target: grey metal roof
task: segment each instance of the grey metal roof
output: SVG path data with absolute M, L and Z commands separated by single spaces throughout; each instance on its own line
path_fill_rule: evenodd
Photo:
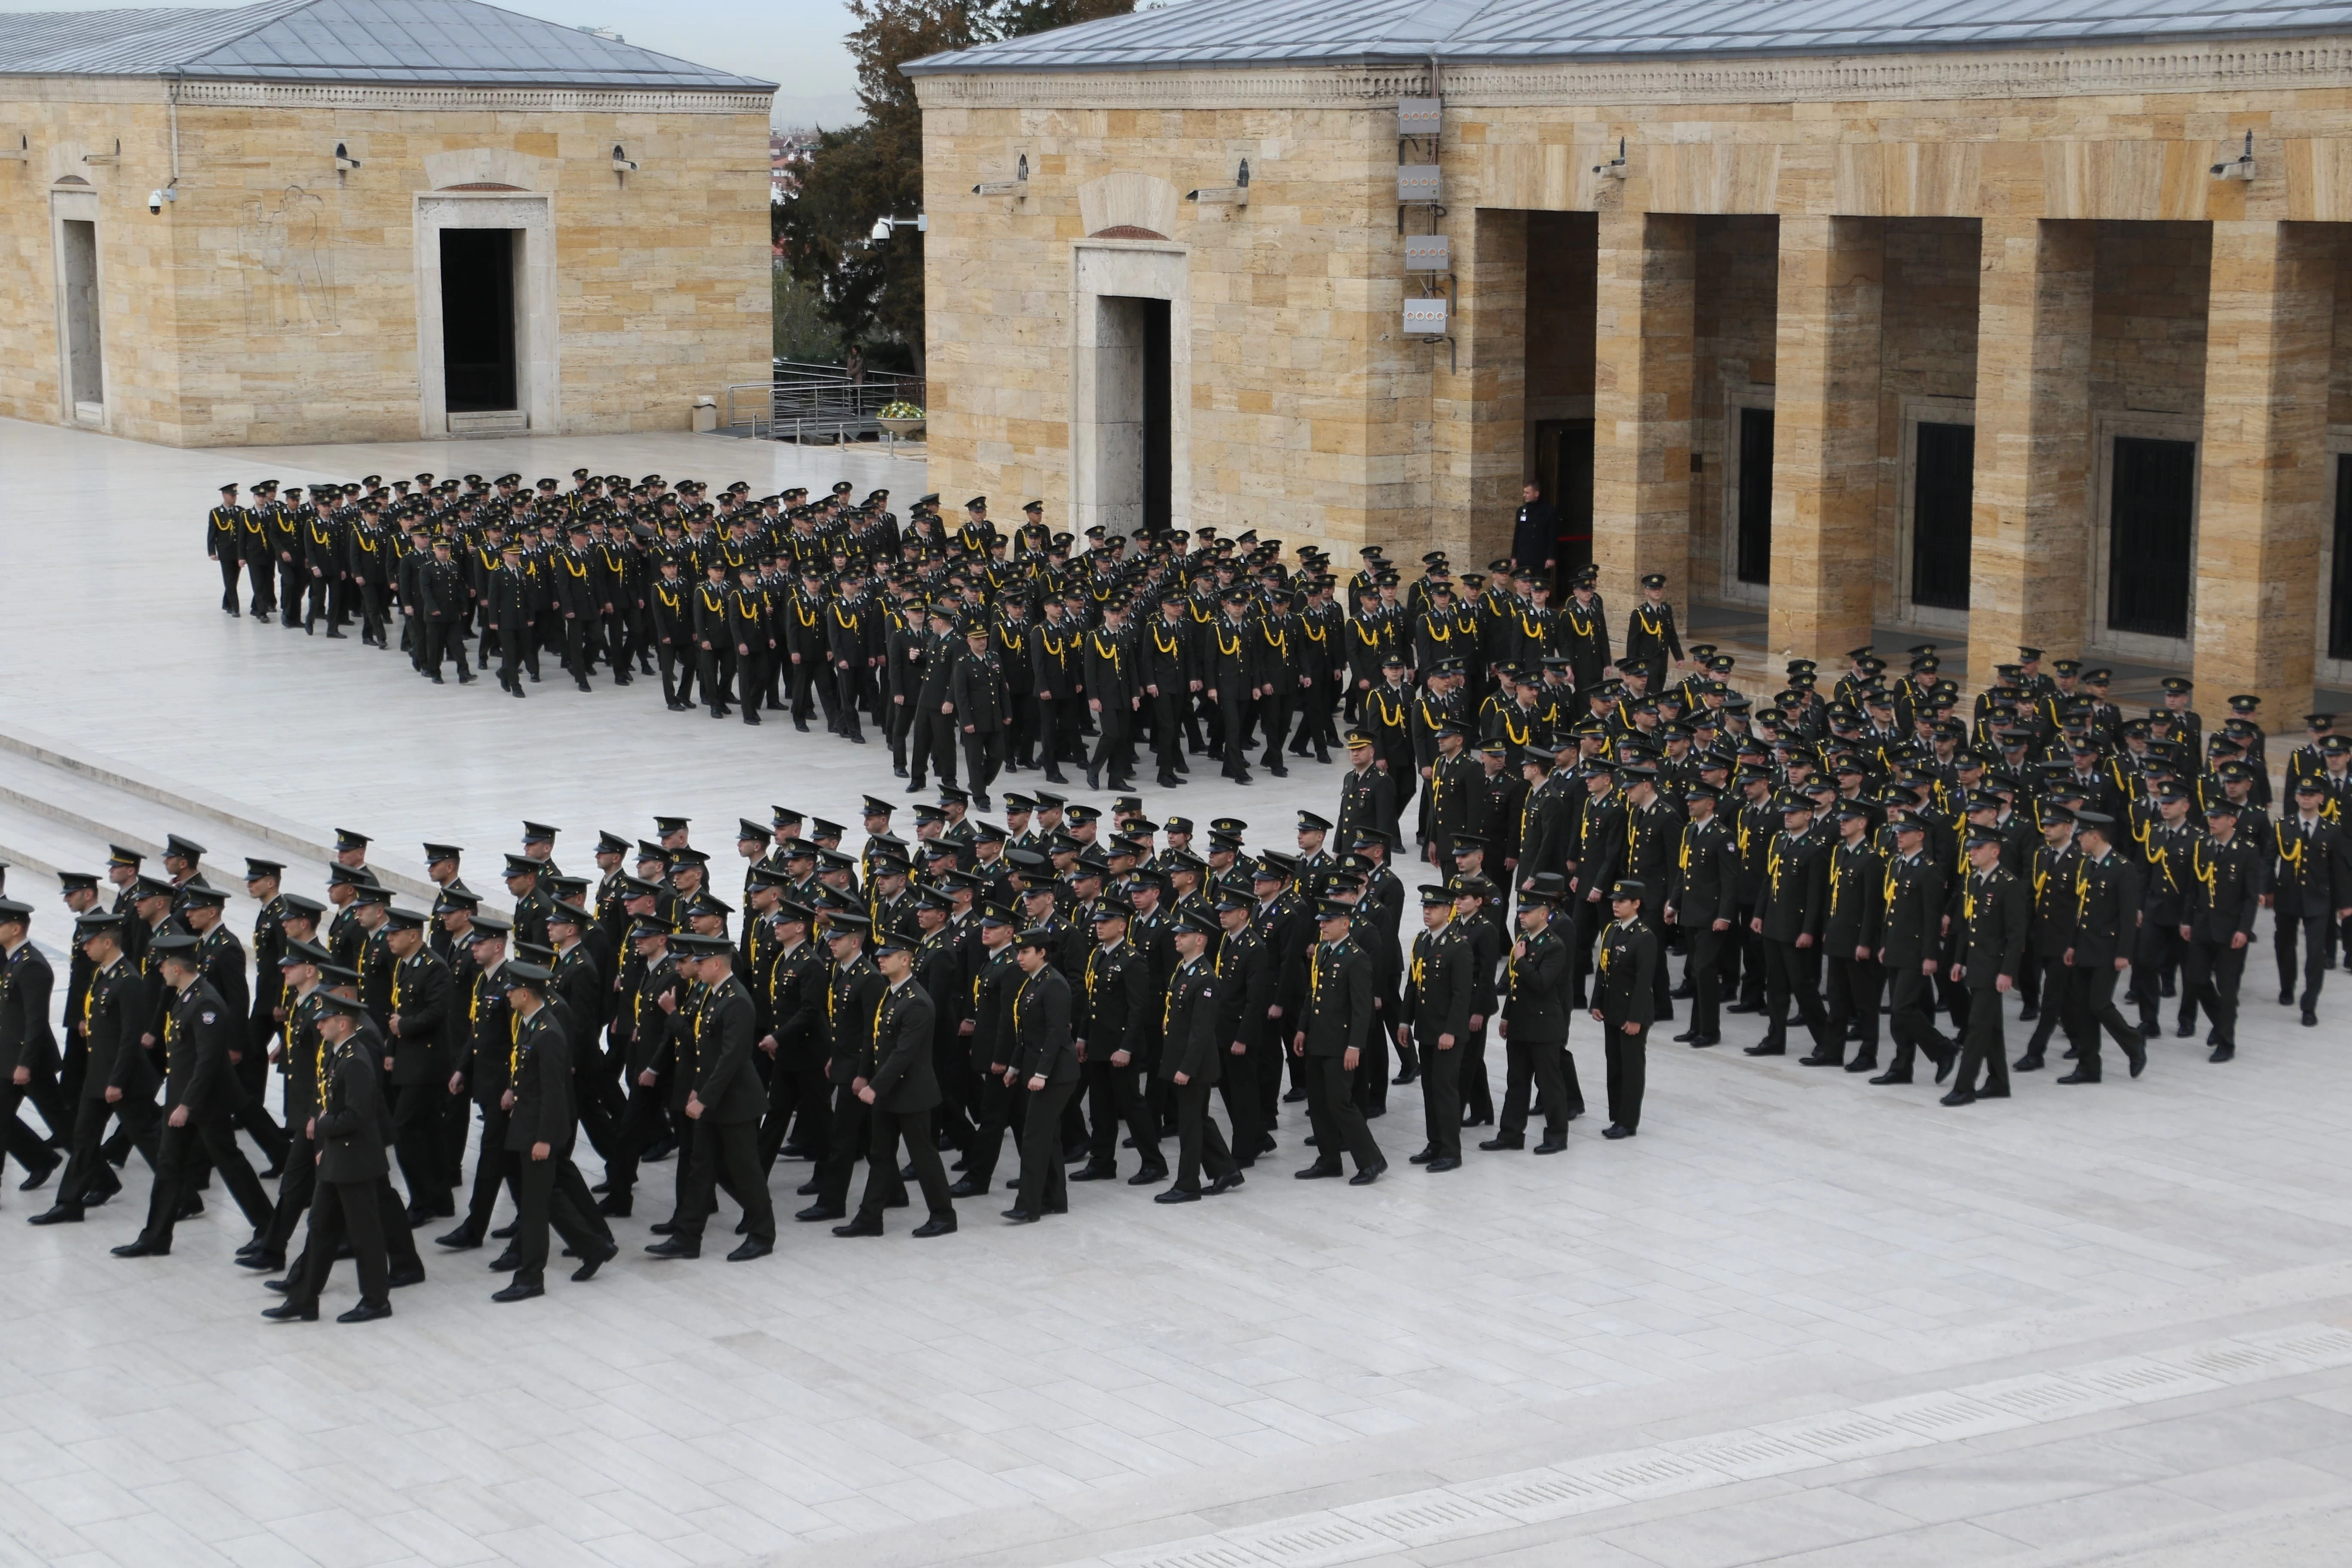
M 2216 0 L 1191 0 L 1179 4 L 932 57 L 906 66 L 908 75 L 988 71 L 1153 69 L 1209 66 L 1335 64 L 1376 60 L 1472 63 L 1738 54 L 1835 54 L 1934 47 L 2107 43 L 2352 32 L 2352 0 L 2222 5 Z
M 283 82 L 349 82 L 688 90 L 772 90 L 775 83 L 710 68 L 471 0 L 261 0 L 260 4 L 228 9 L 108 10 L 71 13 L 0 14 L 0 75 L 180 76 L 194 79 Z

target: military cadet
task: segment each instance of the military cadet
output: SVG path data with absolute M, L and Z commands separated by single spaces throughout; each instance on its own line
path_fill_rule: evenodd
M 157 1161 L 156 1075 L 140 1039 L 147 1016 L 141 1006 L 144 988 L 135 966 L 127 960 L 123 950 L 124 915 L 94 910 L 77 920 L 75 940 L 93 966 L 76 1021 L 87 1047 L 80 1098 L 77 1107 L 68 1164 L 52 1206 L 30 1220 L 37 1226 L 82 1222 L 86 1203 L 103 1201 L 121 1186 L 100 1147 L 109 1121 L 120 1119 L 123 1131 L 152 1168 Z
M 1947 895 L 1942 868 L 1923 852 L 1928 825 L 1917 816 L 1906 816 L 1889 824 L 1895 853 L 1885 861 L 1881 888 L 1881 943 L 1876 957 L 1890 985 L 1889 1033 L 1895 1048 L 1886 1072 L 1869 1080 L 1879 1085 L 1912 1083 L 1916 1055 L 1924 1052 L 1936 1068 L 1939 1083 L 1957 1059 L 1957 1047 L 1934 1027 L 1931 1005 L 1933 980 L 1945 967 L 1941 958 Z
M 1356 1163 L 1350 1184 L 1369 1185 L 1386 1171 L 1387 1164 L 1350 1090 L 1349 1077 L 1356 1071 L 1369 1030 L 1375 1026 L 1371 962 L 1350 939 L 1352 910 L 1347 903 L 1325 900 L 1317 909 L 1317 940 L 1307 951 L 1301 1018 L 1291 1035 L 1291 1052 L 1300 1064 L 1318 1153 L 1314 1163 L 1295 1173 L 1303 1180 L 1340 1175 L 1342 1147 Z
M 441 669 L 445 654 L 454 656 L 459 684 L 472 684 L 477 678 L 467 665 L 464 623 L 468 612 L 467 592 L 462 573 L 452 556 L 452 542 L 446 534 L 436 534 L 432 542 L 432 559 L 417 573 L 416 583 L 421 600 L 419 611 L 424 638 L 424 668 L 434 684 L 444 684 Z
M 1445 884 L 1425 884 L 1421 891 L 1423 929 L 1414 938 L 1399 1010 L 1398 1042 L 1401 1056 L 1418 1047 L 1424 1102 L 1425 1143 L 1410 1160 L 1434 1173 L 1459 1169 L 1462 1116 L 1460 1074 L 1469 1037 L 1472 949 L 1453 924 L 1454 899 Z
M 1681 668 L 1685 659 L 1676 629 L 1673 606 L 1665 601 L 1666 577 L 1654 573 L 1640 579 L 1643 598 L 1631 612 L 1617 667 L 1625 675 L 1645 673 L 1649 691 L 1664 690 L 1668 668 Z
M 1158 1077 L 1172 1088 L 1180 1150 L 1173 1184 L 1154 1199 L 1162 1204 L 1193 1202 L 1204 1195 L 1219 1195 L 1243 1184 L 1244 1177 L 1209 1110 L 1211 1089 L 1220 1081 L 1226 1066 L 1214 968 L 1205 960 L 1208 946 L 1221 931 L 1213 913 L 1195 909 L 1181 914 L 1171 937 L 1178 963 L 1165 983 L 1161 1011 Z M 1204 1166 L 1211 1180 L 1204 1194 L 1199 1181 Z
M 1667 880 L 1664 917 L 1683 933 L 1693 1005 L 1690 1029 L 1675 1038 L 1698 1049 L 1717 1044 L 1720 1037 L 1720 996 L 1726 973 L 1736 974 L 1735 900 L 1738 849 L 1729 829 L 1717 814 L 1717 788 L 1704 782 L 1691 785 L 1685 793 L 1687 817 Z
M 338 1252 L 348 1243 L 361 1281 L 358 1305 L 338 1316 L 338 1322 L 364 1322 L 393 1315 L 389 1297 L 392 1280 L 376 1188 L 391 1169 L 386 1152 L 392 1133 L 390 1111 L 383 1100 L 379 1066 L 358 1032 L 367 1015 L 358 999 L 314 989 L 310 1005 L 320 1043 L 311 1097 L 317 1102 L 302 1135 L 305 1152 L 316 1147 L 310 1238 L 299 1279 L 288 1279 L 285 1300 L 261 1315 L 278 1321 L 317 1321 L 320 1297 Z
M 2328 786 L 2324 772 L 2315 767 L 2292 779 L 2292 807 L 2272 828 L 2271 885 L 2280 1006 L 2297 1001 L 2295 963 L 2298 938 L 2302 947 L 2301 1022 L 2306 1028 L 2317 1024 L 2316 1005 L 2331 946 L 2328 939 L 2332 925 L 2352 917 L 2352 840 L 2347 840 L 2341 822 L 2327 818 Z
M 2202 1007 L 2211 1023 L 2210 1060 L 2218 1063 L 2234 1059 L 2239 984 L 2267 875 L 2261 847 L 2237 834 L 2238 805 L 2223 797 L 2206 806 L 2207 837 L 2190 841 L 2185 870 L 2188 884 L 2179 931 L 2183 942 L 2182 985 L 2185 998 Z
M 1619 881 L 1609 889 L 1612 921 L 1601 935 L 1595 973 L 1595 1005 L 1591 1016 L 1603 1026 L 1611 1122 L 1602 1134 L 1611 1141 L 1630 1138 L 1638 1132 L 1645 1086 L 1646 1036 L 1654 1017 L 1655 975 L 1661 963 L 1657 937 L 1641 916 L 1652 895 L 1637 882 Z
M 1167 1168 L 1160 1152 L 1158 1118 L 1145 1105 L 1144 1088 L 1150 1075 L 1154 989 L 1149 959 L 1126 940 L 1132 905 L 1123 899 L 1105 894 L 1091 911 L 1092 941 L 1076 967 L 1080 979 L 1073 996 L 1073 1037 L 1087 1090 L 1091 1138 L 1087 1166 L 1070 1175 L 1072 1181 L 1107 1180 L 1116 1176 L 1119 1123 L 1126 1122 L 1142 1166 L 1128 1184 L 1147 1186 L 1167 1178 Z
M 1521 1150 L 1530 1110 L 1530 1088 L 1539 1100 L 1546 1128 L 1533 1152 L 1550 1155 L 1565 1150 L 1568 1121 L 1581 1100 L 1572 1086 L 1575 1069 L 1568 1049 L 1568 995 L 1570 953 L 1550 925 L 1567 888 L 1556 874 L 1541 873 L 1523 893 L 1517 915 L 1518 934 L 1504 963 L 1505 985 L 1500 1028 L 1507 1044 L 1507 1087 L 1496 1137 L 1480 1142 L 1483 1151 Z
M 0 898 L 0 1125 L 7 1131 L 6 1152 L 26 1167 L 26 1190 L 37 1189 L 63 1162 L 47 1145 L 66 1141 L 73 1126 L 58 1079 L 60 1058 L 51 1021 L 54 973 L 47 959 L 29 939 L 33 910 L 29 904 Z M 40 1113 L 49 1134 L 46 1141 L 35 1136 L 18 1119 L 18 1107 L 29 1101 Z
M 1841 837 L 1827 854 L 1828 899 L 1821 936 L 1827 981 L 1824 1001 L 1825 1022 L 1814 1051 L 1799 1060 L 1808 1066 L 1849 1066 L 1857 1072 L 1876 1069 L 1879 1003 L 1884 976 L 1875 954 L 1882 943 L 1884 868 L 1869 839 L 1873 812 L 1859 801 L 1841 804 L 1832 814 Z M 1844 1061 L 1844 1042 L 1858 1032 L 1860 1047 L 1853 1065 Z
M 584 1282 L 618 1251 L 570 1156 L 575 1131 L 572 1107 L 571 1045 L 549 999 L 553 975 L 545 966 L 512 960 L 500 970 L 514 1018 L 508 1083 L 500 1100 L 509 1115 L 503 1146 L 518 1213 L 509 1252 L 493 1265 L 511 1267 L 512 1279 L 490 1299 L 509 1303 L 543 1295 L 551 1223 L 582 1261 L 572 1279 Z
M 2001 1000 L 2013 988 L 2025 947 L 2031 915 L 2029 889 L 2001 863 L 2008 840 L 1996 827 L 1972 826 L 1965 844 L 1967 861 L 1952 911 L 1948 952 L 1949 976 L 1971 993 L 1955 1084 L 1940 1103 L 1956 1107 L 2010 1095 Z
M 683 1113 L 693 1125 L 690 1177 L 667 1236 L 646 1249 L 658 1258 L 692 1258 L 700 1256 L 702 1237 L 722 1179 L 744 1209 L 743 1242 L 728 1254 L 730 1262 L 752 1260 L 772 1253 L 777 1226 L 758 1149 L 759 1127 L 768 1103 L 756 1069 L 755 1005 L 735 973 L 736 949 L 724 936 L 677 934 L 666 945 L 679 952 L 677 965 L 702 990 L 688 1018 L 676 1014 L 683 1031 L 676 1035 L 678 1073 L 688 1084 Z
M 457 1040 L 447 1085 L 448 1095 L 462 1101 L 468 1098 L 479 1115 L 482 1131 L 466 1216 L 455 1229 L 435 1239 L 438 1245 L 458 1250 L 478 1247 L 488 1234 L 497 1199 L 506 1179 L 505 1138 L 509 1119 L 506 1099 L 516 1026 L 503 971 L 510 956 L 511 924 L 494 916 L 476 915 L 471 925 L 468 959 L 471 976 L 463 1002 L 464 1031 Z
M 2133 1079 L 2141 1075 L 2147 1061 L 2144 1038 L 2126 1023 L 2115 1002 L 2116 985 L 2130 961 L 2133 930 L 2142 906 L 2138 868 L 2114 849 L 2115 818 L 2086 808 L 2075 815 L 2076 850 L 2064 899 L 2071 909 L 2069 944 L 2061 956 L 2063 994 L 2058 1000 L 2076 1066 L 2059 1083 L 2101 1082 L 2100 1040 L 2103 1032 L 2123 1049 Z
M 1061 942 L 1061 932 L 1034 926 L 1022 931 L 1015 942 L 1016 963 L 1023 974 L 1006 1005 L 1013 1058 L 1004 1073 L 1007 1087 L 1027 1097 L 1021 1142 L 1021 1176 L 1015 1203 L 1003 1217 L 1024 1224 L 1067 1211 L 1068 1194 L 1062 1147 L 1063 1111 L 1080 1080 L 1080 1068 L 1071 1031 L 1071 987 L 1050 961 Z
M 952 1234 L 958 1222 L 935 1136 L 933 1113 L 941 1098 L 935 1072 L 935 1005 L 914 977 L 918 942 L 903 933 L 877 934 L 875 964 L 884 985 L 866 1029 L 850 1090 L 869 1110 L 868 1175 L 858 1210 L 849 1223 L 834 1227 L 836 1237 L 882 1236 L 884 1210 L 905 1195 L 898 1157 L 901 1142 L 928 1207 L 927 1220 L 911 1233 L 920 1239 Z
M 1812 1038 L 1815 1054 L 1830 1055 L 1825 1008 L 1820 993 L 1820 940 L 1828 911 L 1829 846 L 1811 833 L 1812 805 L 1803 795 L 1784 795 L 1778 806 L 1781 827 L 1762 848 L 1763 868 L 1759 901 L 1750 929 L 1761 938 L 1766 971 L 1767 1034 L 1763 1041 L 1744 1050 L 1748 1056 L 1784 1055 L 1788 1009 L 1792 999 Z

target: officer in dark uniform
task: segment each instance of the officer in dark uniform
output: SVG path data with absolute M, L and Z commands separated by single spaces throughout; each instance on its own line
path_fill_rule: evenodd
M 1651 895 L 1639 882 L 1619 881 L 1608 890 L 1612 921 L 1601 933 L 1595 974 L 1596 1004 L 1591 1015 L 1603 1026 L 1611 1121 L 1602 1136 L 1614 1141 L 1633 1137 L 1638 1132 L 1645 1085 L 1645 1039 L 1655 1015 L 1656 973 L 1661 962 L 1656 935 L 1640 916 Z
M 1297 1173 L 1302 1180 L 1341 1175 L 1340 1152 L 1343 1146 L 1357 1164 L 1350 1184 L 1370 1185 L 1388 1166 L 1349 1087 L 1375 1020 L 1371 959 L 1350 940 L 1351 906 L 1326 900 L 1318 909 L 1318 938 L 1307 952 L 1300 1026 L 1292 1033 L 1291 1050 L 1302 1068 L 1318 1152 L 1315 1163 Z
M 1171 937 L 1178 963 L 1164 984 L 1158 1076 L 1172 1091 L 1178 1128 L 1179 1155 L 1173 1184 L 1154 1200 L 1163 1204 L 1192 1202 L 1203 1195 L 1199 1178 L 1204 1165 L 1211 1182 L 1204 1195 L 1218 1195 L 1242 1184 L 1244 1179 L 1223 1136 L 1209 1114 L 1210 1095 L 1225 1070 L 1226 1043 L 1222 1031 L 1215 970 L 1205 956 L 1210 944 L 1221 932 L 1215 915 L 1195 908 L 1180 916 Z
M 1453 924 L 1454 896 L 1445 884 L 1427 884 L 1421 890 L 1423 929 L 1415 936 L 1407 967 L 1399 1014 L 1398 1042 L 1401 1056 L 1418 1047 L 1424 1101 L 1425 1143 L 1410 1160 L 1435 1173 L 1459 1169 L 1462 1119 L 1460 1073 L 1470 1035 L 1473 950 Z
M 875 963 L 884 985 L 866 1031 L 850 1089 L 870 1110 L 867 1182 L 856 1216 L 833 1231 L 837 1237 L 882 1236 L 884 1211 L 905 1194 L 898 1156 L 902 1143 L 927 1205 L 928 1218 L 911 1233 L 921 1239 L 952 1233 L 958 1228 L 951 1194 L 938 1149 L 933 1117 L 941 1097 L 935 1072 L 936 1028 L 933 1002 L 914 977 L 919 942 L 905 933 L 877 933 Z
M 273 1320 L 316 1321 L 320 1297 L 338 1252 L 348 1242 L 360 1278 L 360 1302 L 336 1321 L 352 1324 L 391 1316 L 389 1263 L 376 1188 L 389 1173 L 390 1113 L 382 1097 L 380 1067 L 357 1031 L 367 1015 L 359 1000 L 319 988 L 306 1005 L 315 1018 L 320 1046 L 312 1094 L 317 1103 L 303 1145 L 316 1147 L 310 1238 L 300 1279 L 288 1281 L 287 1299 L 261 1314 Z
M 2101 1082 L 2100 1041 L 2102 1033 L 2114 1039 L 2126 1058 L 2131 1077 L 2139 1077 L 2147 1062 L 2144 1038 L 2126 1023 L 2115 1002 L 2116 986 L 2130 961 L 2135 926 L 2142 906 L 2140 874 L 2130 860 L 2115 850 L 2116 821 L 2106 814 L 2085 809 L 2075 815 L 2076 842 L 2070 885 L 2063 889 L 2063 905 L 2071 911 L 2069 944 L 2051 979 L 2063 986 L 2058 1003 L 2076 1064 L 2074 1070 L 2056 1080 L 2063 1084 Z
M 2204 1010 L 2212 1026 L 2210 1062 L 2232 1060 L 2239 984 L 2266 879 L 2263 848 L 2237 833 L 2238 805 L 2224 797 L 2206 807 L 2208 837 L 2189 843 L 2185 871 L 2188 883 L 2179 933 L 2184 944 L 2182 980 L 2184 993 Z
M 1124 900 L 1106 894 L 1090 914 L 1094 942 L 1079 963 L 1072 1026 L 1087 1092 L 1091 1140 L 1087 1164 L 1069 1176 L 1072 1181 L 1107 1180 L 1116 1176 L 1119 1123 L 1126 1122 L 1142 1166 L 1129 1184 L 1148 1185 L 1167 1178 L 1167 1167 L 1160 1151 L 1158 1118 L 1150 1111 L 1143 1094 L 1151 1068 L 1153 990 L 1148 960 L 1126 939 L 1131 906 Z
M 515 1260 L 511 1282 L 490 1297 L 494 1301 L 509 1302 L 542 1296 L 551 1223 L 583 1262 L 572 1276 L 576 1282 L 591 1279 L 618 1251 L 570 1156 L 576 1131 L 572 1111 L 571 1045 L 549 999 L 552 980 L 550 969 L 515 960 L 501 967 L 509 1005 L 516 1017 L 509 1056 L 509 1081 L 502 1098 L 509 1115 L 504 1143 L 518 1210 L 510 1252 Z
M 1564 882 L 1554 874 L 1543 873 L 1522 894 L 1517 917 L 1519 934 L 1505 963 L 1506 991 L 1502 1000 L 1501 1031 L 1507 1042 L 1507 1085 L 1496 1136 L 1480 1143 L 1487 1152 L 1524 1148 L 1531 1089 L 1539 1100 L 1546 1130 L 1533 1152 L 1549 1155 L 1565 1150 L 1568 1120 L 1580 1095 L 1570 1087 L 1575 1070 L 1567 1048 L 1570 952 L 1550 924 L 1566 892 Z
M 1664 917 L 1683 933 L 1693 1003 L 1690 1028 L 1675 1039 L 1696 1048 L 1716 1045 L 1720 1039 L 1720 995 L 1726 972 L 1736 974 L 1736 886 L 1738 850 L 1731 831 L 1717 813 L 1717 789 L 1703 782 L 1685 790 L 1687 820 L 1667 880 Z
M 1017 1223 L 1033 1223 L 1047 1215 L 1066 1213 L 1068 1201 L 1062 1147 L 1063 1111 L 1082 1076 L 1071 1030 L 1071 987 L 1050 961 L 1063 941 L 1059 931 L 1032 927 L 1016 938 L 1016 962 L 1022 973 L 1006 1006 L 1013 1058 L 1005 1073 L 1008 1088 L 1027 1097 L 1022 1131 L 1019 1196 L 1003 1216 Z
M 17 1119 L 18 1107 L 28 1100 L 39 1110 L 52 1141 L 65 1141 L 73 1125 L 58 1081 L 59 1056 L 51 1023 L 54 973 L 47 959 L 29 939 L 33 908 L 17 900 L 0 899 L 0 1124 L 7 1132 L 6 1151 L 27 1168 L 26 1189 L 37 1188 L 63 1161 Z
M 697 1258 L 722 1177 L 744 1210 L 744 1241 L 729 1254 L 729 1261 L 752 1260 L 773 1252 L 776 1221 L 758 1150 L 758 1132 L 768 1101 L 754 1065 L 757 1037 L 754 1002 L 735 972 L 736 949 L 725 936 L 679 933 L 667 939 L 681 970 L 703 989 L 689 1018 L 677 1014 L 684 1031 L 677 1035 L 677 1072 L 689 1082 L 684 1114 L 692 1126 L 691 1173 L 668 1236 L 646 1248 L 655 1258 Z
M 2012 989 L 2022 959 L 2031 915 L 2030 894 L 2024 884 L 2000 862 L 2008 839 L 1996 827 L 1972 827 L 1966 842 L 1967 863 L 1952 916 L 1947 955 L 1952 980 L 1966 986 L 1971 994 L 1956 1083 L 1940 1102 L 1948 1106 L 1964 1106 L 1982 1098 L 2008 1098 L 2010 1093 L 2004 1041 L 2002 997 Z M 1980 1089 L 1977 1075 L 1980 1068 L 1985 1074 Z
M 2315 1007 L 2330 951 L 2329 934 L 2333 924 L 2352 914 L 2352 841 L 2347 838 L 2343 824 L 2327 818 L 2328 785 L 2323 773 L 2308 771 L 2292 780 L 2291 807 L 2272 828 L 2271 883 L 2275 923 L 2274 941 L 2281 1006 L 2295 1002 L 2295 956 L 2299 938 L 2303 951 L 2301 1018 L 2305 1027 L 2317 1024 Z
M 1815 1055 L 1829 1055 L 1826 1016 L 1819 987 L 1821 940 L 1828 911 L 1829 846 L 1811 831 L 1812 804 L 1803 795 L 1790 795 L 1778 805 L 1782 828 L 1764 846 L 1761 884 L 1751 928 L 1761 939 L 1766 969 L 1767 1037 L 1744 1051 L 1750 1056 L 1785 1055 L 1788 1009 L 1792 999 L 1812 1038 Z
M 123 955 L 124 915 L 94 911 L 78 919 L 74 937 L 94 965 L 77 1018 L 88 1048 L 79 1102 L 77 1107 L 68 1165 L 52 1207 L 30 1220 L 36 1226 L 81 1222 L 85 1205 L 94 1194 L 100 1202 L 121 1187 L 100 1147 L 109 1121 L 120 1117 L 123 1132 L 153 1167 L 158 1154 L 155 1071 L 140 1042 L 148 1016 L 143 1006 L 144 986 L 136 966 Z

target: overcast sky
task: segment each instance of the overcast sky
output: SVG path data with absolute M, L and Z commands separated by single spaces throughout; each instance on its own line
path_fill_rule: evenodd
M 622 34 L 629 42 L 692 61 L 761 76 L 781 83 L 773 114 L 779 125 L 840 125 L 857 118 L 855 71 L 842 41 L 853 24 L 841 0 L 496 0 L 504 8 L 568 25 L 609 27 Z M 0 12 L 50 12 L 137 6 L 155 9 L 172 0 L 0 0 Z

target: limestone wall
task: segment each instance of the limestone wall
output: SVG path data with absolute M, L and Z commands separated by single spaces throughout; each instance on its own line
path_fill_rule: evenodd
M 442 184 L 510 184 L 547 197 L 554 247 L 558 428 L 568 433 L 686 427 L 692 398 L 766 376 L 771 342 L 765 112 L 755 107 L 719 114 L 556 101 L 516 107 L 408 106 L 400 92 L 347 94 L 375 106 L 320 102 L 314 94 L 247 89 L 253 101 L 183 102 L 177 107 L 178 199 L 151 216 L 145 198 L 171 178 L 171 113 L 159 87 L 59 80 L 0 86 L 0 133 L 30 135 L 29 163 L 0 163 L 0 244 L 27 286 L 0 300 L 0 411 L 37 421 L 60 418 L 47 206 L 54 165 L 72 160 L 100 196 L 109 430 L 182 445 L 415 438 L 420 432 L 415 195 Z M 79 166 L 79 152 L 121 136 L 124 156 L 112 166 Z M 615 143 L 643 167 L 624 178 L 612 168 Z M 337 173 L 338 142 L 362 167 Z

